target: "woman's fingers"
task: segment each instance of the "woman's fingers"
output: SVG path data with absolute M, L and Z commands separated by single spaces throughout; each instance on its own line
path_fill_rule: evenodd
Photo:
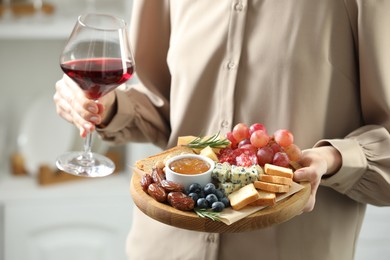
M 300 162 L 303 167 L 299 169 L 294 172 L 294 180 L 300 182 L 309 182 L 311 186 L 311 193 L 309 198 L 303 210 L 305 212 L 309 212 L 313 210 L 315 205 L 316 199 L 316 195 L 322 176 L 327 172 L 327 166 L 326 162 L 319 153 L 312 149 L 303 151 L 302 158 Z
M 303 210 L 303 212 L 309 212 L 313 210 L 315 205 L 316 198 L 316 194 L 320 181 L 321 177 L 319 177 L 319 174 L 315 171 L 314 167 L 305 167 L 295 171 L 294 176 L 294 180 L 298 182 L 309 182 L 311 187 L 311 192 L 308 200 Z
M 98 106 L 94 101 L 87 98 L 77 84 L 73 82 L 70 78 L 64 75 L 64 77 L 56 83 L 56 91 L 53 97 L 53 99 L 56 105 L 56 110 L 58 114 L 66 120 L 78 127 L 80 131 L 80 136 L 85 136 L 89 132 L 94 130 L 95 124 L 99 124 L 101 121 L 100 110 Z

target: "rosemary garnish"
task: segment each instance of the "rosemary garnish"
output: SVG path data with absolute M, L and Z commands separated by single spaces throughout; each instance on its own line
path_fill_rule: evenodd
M 230 144 L 230 141 L 225 138 L 221 138 L 218 131 L 218 133 L 210 137 L 205 139 L 205 137 L 198 137 L 186 145 L 187 147 L 194 148 L 204 148 L 208 146 L 209 146 L 212 148 L 224 148 Z
M 198 216 L 204 218 L 208 218 L 214 221 L 221 221 L 219 217 L 219 212 L 210 211 L 205 209 L 194 208 L 194 210 Z

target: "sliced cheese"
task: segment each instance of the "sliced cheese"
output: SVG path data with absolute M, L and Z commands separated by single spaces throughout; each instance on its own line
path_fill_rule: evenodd
M 191 142 L 197 138 L 196 136 L 179 136 L 177 142 L 177 146 L 181 146 L 189 144 Z
M 218 158 L 216 154 L 213 149 L 209 146 L 208 146 L 204 148 L 200 151 L 200 155 L 206 156 L 207 157 L 211 159 L 216 162 L 218 162 Z

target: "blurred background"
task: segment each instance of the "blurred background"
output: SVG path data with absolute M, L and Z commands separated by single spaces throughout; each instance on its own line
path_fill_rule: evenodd
M 72 29 L 78 15 L 88 11 L 99 11 L 119 15 L 130 21 L 132 0 L 0 0 L 0 209 L 0 260 L 30 260 L 95 259 L 125 260 L 125 240 L 131 224 L 133 204 L 129 191 L 129 183 L 131 176 L 130 166 L 138 159 L 156 153 L 160 150 L 152 145 L 131 143 L 125 146 L 113 147 L 95 138 L 94 149 L 111 157 L 119 167 L 115 175 L 101 179 L 82 179 L 58 174 L 53 164 L 54 157 L 64 151 L 82 148 L 82 141 L 75 128 L 61 119 L 56 114 L 52 99 L 55 83 L 62 75 L 58 59 L 66 40 Z M 369 207 L 359 242 L 356 259 L 390 259 L 390 208 Z
M 82 141 L 74 127 L 56 116 L 52 99 L 55 82 L 63 76 L 59 66 L 59 56 L 79 14 L 89 11 L 99 11 L 118 15 L 129 21 L 132 2 L 127 0 L 46 0 L 42 2 L 34 0 L 0 0 L 0 202 L 0 260 L 60 260 L 64 259 L 85 260 L 125 260 L 125 240 L 131 225 L 133 204 L 129 190 L 131 171 L 129 167 L 136 160 L 159 151 L 152 145 L 133 144 L 119 147 L 112 147 L 95 138 L 94 150 L 110 156 L 117 163 L 117 173 L 110 177 L 99 179 L 85 179 L 57 173 L 53 162 L 56 156 L 67 150 L 81 150 Z

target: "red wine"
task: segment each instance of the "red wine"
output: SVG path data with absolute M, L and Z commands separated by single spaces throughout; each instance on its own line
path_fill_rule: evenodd
M 123 64 L 121 59 L 117 58 L 97 58 L 95 59 L 86 59 L 70 61 L 61 64 L 62 70 L 82 88 L 90 99 L 97 99 L 106 94 L 131 78 L 134 72 L 134 67 L 132 62 L 128 61 Z

